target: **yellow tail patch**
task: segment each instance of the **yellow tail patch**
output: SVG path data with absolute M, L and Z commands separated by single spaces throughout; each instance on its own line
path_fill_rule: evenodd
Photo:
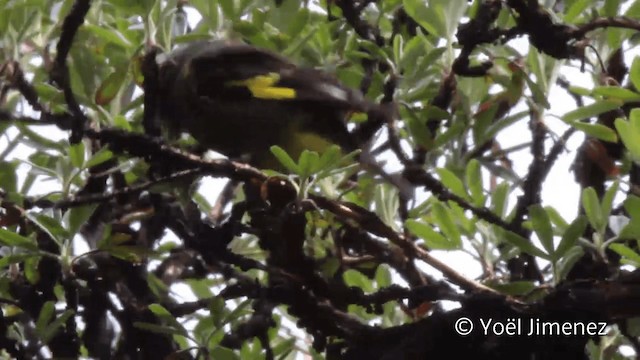
M 284 99 L 294 99 L 296 96 L 296 90 L 291 88 L 272 86 L 279 81 L 280 77 L 278 73 L 270 73 L 266 75 L 261 75 L 248 79 L 229 82 L 228 85 L 233 86 L 243 86 L 247 87 L 254 97 L 264 99 L 273 99 L 277 100 Z

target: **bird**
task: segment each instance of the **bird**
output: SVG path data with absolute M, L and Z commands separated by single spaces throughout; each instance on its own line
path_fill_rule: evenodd
M 158 84 L 156 120 L 170 137 L 174 138 L 184 132 L 189 133 L 200 145 L 234 159 L 241 159 L 256 167 L 281 171 L 282 167 L 270 150 L 273 145 L 281 146 L 296 161 L 304 150 L 322 152 L 334 144 L 340 146 L 344 153 L 357 150 L 359 143 L 347 129 L 347 121 L 352 113 L 369 113 L 376 105 L 367 100 L 359 90 L 352 89 L 342 84 L 333 76 L 317 69 L 299 66 L 277 53 L 241 42 L 228 40 L 203 40 L 189 43 L 157 58 L 158 68 Z

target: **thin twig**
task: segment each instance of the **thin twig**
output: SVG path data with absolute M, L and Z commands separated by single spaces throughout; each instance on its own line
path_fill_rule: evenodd
M 123 195 L 127 195 L 139 193 L 161 183 L 173 181 L 185 177 L 193 176 L 203 172 L 203 170 L 198 168 L 180 171 L 167 176 L 151 181 L 144 182 L 144 183 L 115 190 L 109 193 L 99 194 L 91 194 L 80 196 L 75 196 L 55 202 L 53 205 L 56 208 L 67 208 L 80 206 L 92 203 L 104 202 Z

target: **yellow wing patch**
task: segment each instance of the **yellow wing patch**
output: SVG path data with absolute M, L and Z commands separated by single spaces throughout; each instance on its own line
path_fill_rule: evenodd
M 280 77 L 278 73 L 270 73 L 266 75 L 259 75 L 249 79 L 244 80 L 232 81 L 226 84 L 233 86 L 243 86 L 247 87 L 254 97 L 264 99 L 273 99 L 277 100 L 286 99 L 293 99 L 296 97 L 296 93 L 295 89 L 284 87 L 272 86 L 279 81 Z

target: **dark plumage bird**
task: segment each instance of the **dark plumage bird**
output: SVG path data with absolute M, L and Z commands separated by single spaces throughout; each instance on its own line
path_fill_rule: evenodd
M 169 133 L 175 135 L 181 132 L 188 132 L 203 146 L 235 159 L 246 157 L 251 164 L 262 168 L 281 169 L 277 161 L 268 149 L 273 145 L 281 146 L 295 160 L 304 149 L 321 152 L 332 144 L 337 144 L 346 152 L 356 149 L 357 145 L 347 130 L 346 121 L 351 112 L 367 112 L 374 106 L 357 91 L 344 86 L 331 76 L 318 70 L 299 67 L 280 55 L 246 44 L 218 40 L 195 42 L 177 49 L 159 61 L 158 117 Z

